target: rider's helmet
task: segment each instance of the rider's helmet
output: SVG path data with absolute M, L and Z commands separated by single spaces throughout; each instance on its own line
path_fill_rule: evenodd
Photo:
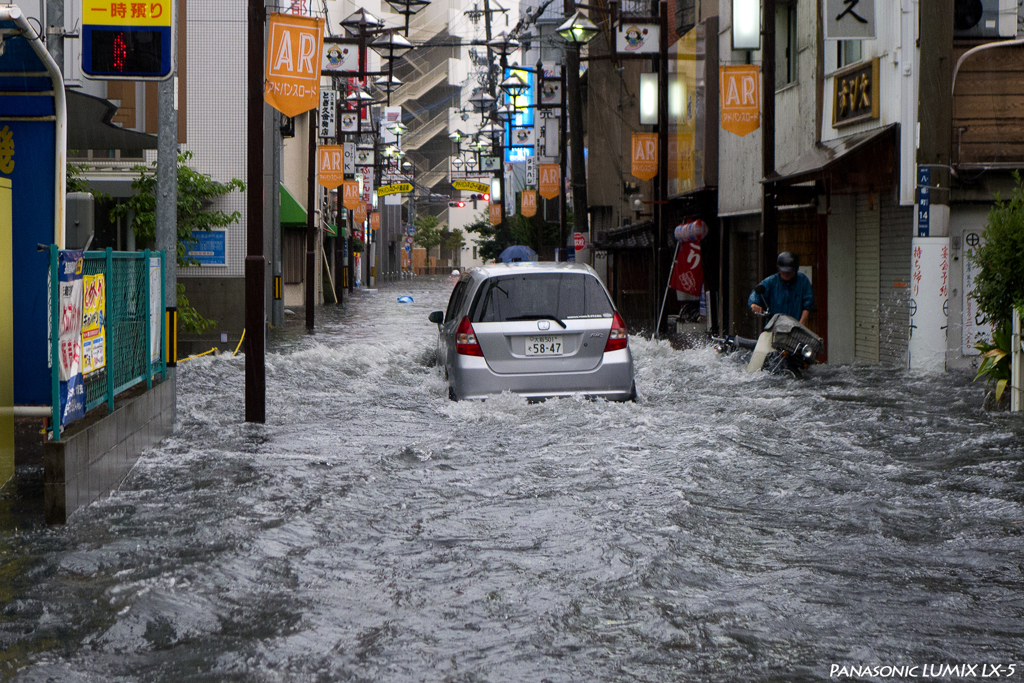
M 787 251 L 779 254 L 777 261 L 777 265 L 779 272 L 786 273 L 796 272 L 799 267 L 799 259 L 797 255 L 792 252 Z

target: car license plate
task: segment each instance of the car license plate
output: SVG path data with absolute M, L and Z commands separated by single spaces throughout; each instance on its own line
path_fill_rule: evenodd
M 527 356 L 543 356 L 562 355 L 563 351 L 562 336 L 531 336 L 526 338 L 526 343 L 525 352 Z

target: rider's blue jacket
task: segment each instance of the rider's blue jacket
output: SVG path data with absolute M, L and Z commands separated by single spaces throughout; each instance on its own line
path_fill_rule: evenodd
M 766 308 L 770 314 L 781 313 L 799 320 L 803 310 L 815 311 L 814 297 L 811 282 L 804 274 L 798 272 L 794 278 L 787 282 L 777 273 L 766 278 L 760 283 L 767 289 L 763 297 L 752 291 L 748 299 L 748 306 L 755 304 Z

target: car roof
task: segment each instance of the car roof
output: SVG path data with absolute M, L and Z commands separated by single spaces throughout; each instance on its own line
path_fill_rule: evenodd
M 491 277 L 522 273 L 555 273 L 574 272 L 596 276 L 596 271 L 587 264 L 571 262 L 552 262 L 532 261 L 528 262 L 498 263 L 481 266 L 471 270 L 471 274 L 482 280 Z

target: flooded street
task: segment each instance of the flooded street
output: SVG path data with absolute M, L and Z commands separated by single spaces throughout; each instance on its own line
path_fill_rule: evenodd
M 146 452 L 118 492 L 76 513 L 65 527 L 0 531 L 0 679 L 22 682 L 335 681 L 569 682 L 574 681 L 833 681 L 852 667 L 906 667 L 906 676 L 877 671 L 858 680 L 924 679 L 924 667 L 978 665 L 977 675 L 949 673 L 944 680 L 981 678 L 981 664 L 1003 666 L 1001 679 L 1024 679 L 1024 424 L 1019 417 L 981 411 L 983 387 L 964 374 L 927 376 L 875 367 L 816 367 L 804 381 L 743 373 L 743 366 L 708 349 L 684 351 L 632 337 L 640 401 L 626 405 L 565 399 L 533 404 L 507 394 L 482 403 L 452 403 L 432 361 L 436 332 L 426 315 L 445 306 L 452 281 L 423 277 L 350 298 L 344 309 L 317 309 L 317 334 L 305 335 L 300 315 L 268 336 L 266 425 L 243 424 L 244 358 L 227 355 L 190 360 L 178 367 L 178 429 L 161 447 Z

